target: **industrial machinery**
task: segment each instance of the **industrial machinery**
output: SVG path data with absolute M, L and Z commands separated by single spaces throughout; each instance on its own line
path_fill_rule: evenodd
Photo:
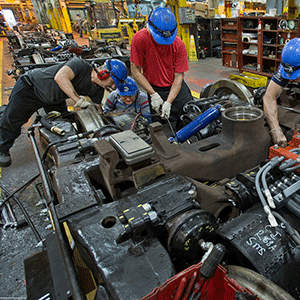
M 118 25 L 118 20 L 116 8 L 113 1 L 107 0 L 100 0 L 96 1 L 86 1 L 85 8 L 87 12 L 89 22 L 88 23 L 90 35 L 92 39 L 97 40 L 102 40 L 107 45 L 115 44 L 121 46 L 123 45 L 124 41 L 121 28 Z
M 258 106 L 239 99 L 236 87 L 231 95 L 228 87 L 222 91 L 218 89 L 216 94 L 201 100 L 188 103 L 174 133 L 169 134 L 168 126 L 157 122 L 150 124 L 140 115 L 133 113 L 99 113 L 94 106 L 64 115 L 50 114 L 42 116 L 40 122 L 43 126 L 32 126 L 28 131 L 36 157 L 43 185 L 42 193 L 46 210 L 50 213 L 55 231 L 43 238 L 43 250 L 25 259 L 25 268 L 28 299 L 40 299 L 46 297 L 53 299 L 64 298 L 85 299 L 86 295 L 95 299 L 196 299 L 289 299 L 299 299 L 300 283 L 300 234 L 300 194 L 298 157 L 300 142 L 299 133 L 290 128 L 294 133 L 286 150 L 271 144 L 263 112 Z M 38 129 L 43 151 L 40 155 L 34 132 Z M 287 112 L 296 113 L 297 107 Z

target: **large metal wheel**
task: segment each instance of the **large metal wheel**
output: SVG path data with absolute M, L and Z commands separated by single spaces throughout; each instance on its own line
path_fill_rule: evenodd
M 214 96 L 218 96 L 220 98 L 223 96 L 227 96 L 233 94 L 237 96 L 240 100 L 247 102 L 251 105 L 254 106 L 254 98 L 251 92 L 242 84 L 240 82 L 228 79 L 222 79 L 217 81 L 210 87 L 208 95 L 210 97 Z
M 257 295 L 258 298 L 262 300 L 296 300 L 292 296 L 280 287 L 274 283 L 258 273 L 246 268 L 238 266 L 229 265 L 227 268 L 229 278 L 234 279 L 238 283 L 244 288 L 248 288 L 252 292 Z

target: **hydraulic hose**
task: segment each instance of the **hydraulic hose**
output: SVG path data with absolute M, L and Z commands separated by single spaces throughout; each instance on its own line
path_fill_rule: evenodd
M 61 135 L 65 135 L 65 130 L 62 129 L 56 126 L 53 126 L 48 120 L 52 118 L 56 118 L 62 115 L 60 114 L 62 113 L 56 112 L 58 111 L 54 111 L 42 116 L 40 120 L 41 124 L 47 129 L 54 133 Z

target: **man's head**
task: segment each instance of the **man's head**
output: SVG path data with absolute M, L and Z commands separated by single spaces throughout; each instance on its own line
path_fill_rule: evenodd
M 155 41 L 159 44 L 165 45 L 169 45 L 173 43 L 176 37 L 177 33 L 177 24 L 175 16 L 169 9 L 161 7 L 159 7 L 155 9 L 155 10 L 151 12 L 148 18 L 148 26 L 149 30 Z
M 291 80 L 294 80 L 300 77 L 300 38 L 295 38 L 291 40 L 283 47 L 281 58 L 280 73 L 283 78 Z
M 78 16 L 76 17 L 80 17 L 80 13 L 75 14 Z
M 138 92 L 138 88 L 136 82 L 131 77 L 127 77 L 123 85 L 120 85 L 117 91 L 120 96 L 122 101 L 127 105 L 131 104 L 135 99 L 136 97 L 136 93 Z
M 97 84 L 105 88 L 111 87 L 112 88 L 119 87 L 120 84 L 124 83 L 125 80 L 127 76 L 127 68 L 125 64 L 121 61 L 116 59 L 110 59 L 112 60 L 108 60 L 102 65 L 100 65 L 95 62 L 92 63 L 92 64 L 94 71 L 91 76 L 92 76 L 92 81 Z
M 110 74 L 114 81 L 117 88 L 119 88 L 119 85 L 124 83 L 124 82 L 128 75 L 126 64 L 121 61 L 116 59 L 112 59 L 110 60 L 106 60 L 105 64 L 107 69 L 110 73 Z

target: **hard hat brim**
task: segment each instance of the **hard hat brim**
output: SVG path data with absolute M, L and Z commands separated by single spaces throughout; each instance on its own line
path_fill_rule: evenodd
M 291 73 L 289 73 L 285 72 L 283 67 L 284 66 L 280 65 L 280 74 L 284 79 L 293 80 L 298 79 L 296 78 L 300 77 L 300 69 L 297 70 Z
M 170 37 L 163 37 L 161 33 L 160 33 L 156 30 L 149 24 L 148 24 L 150 32 L 154 39 L 158 44 L 167 45 L 171 45 L 174 41 L 176 37 L 177 33 L 177 27 L 176 29 L 171 35 Z
M 123 93 L 118 87 L 117 92 L 120 96 L 134 96 L 137 92 L 137 91 L 133 93 L 132 92 L 128 92 L 127 90 L 127 92 L 123 91 Z

